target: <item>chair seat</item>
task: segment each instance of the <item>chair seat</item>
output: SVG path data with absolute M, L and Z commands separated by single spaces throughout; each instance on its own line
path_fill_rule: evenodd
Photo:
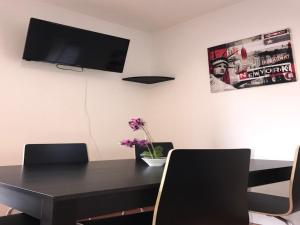
M 104 219 L 95 220 L 81 221 L 80 222 L 81 224 L 88 225 L 152 225 L 153 212 L 142 212 L 144 213 L 140 213 L 134 214 L 121 216 Z
M 273 215 L 281 215 L 287 213 L 289 209 L 289 199 L 285 197 L 265 194 L 253 192 L 248 192 L 248 207 L 250 211 Z
M 0 217 L 0 225 L 40 225 L 40 221 L 39 220 L 25 214 L 21 213 L 20 214 L 16 214 L 7 216 L 4 216 Z

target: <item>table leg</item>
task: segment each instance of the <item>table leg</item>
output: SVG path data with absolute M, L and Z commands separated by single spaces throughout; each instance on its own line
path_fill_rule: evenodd
M 50 198 L 44 200 L 42 205 L 40 225 L 76 225 L 76 220 L 75 205 L 71 202 L 66 201 L 62 202 L 54 200 Z

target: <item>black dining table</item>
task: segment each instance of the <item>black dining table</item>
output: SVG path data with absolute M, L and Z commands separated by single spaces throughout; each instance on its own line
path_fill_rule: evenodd
M 0 202 L 8 206 L 40 219 L 42 225 L 75 225 L 77 220 L 113 212 L 154 205 L 158 191 L 163 169 L 163 167 L 149 167 L 141 163 L 137 163 L 135 159 L 94 161 L 84 164 L 52 165 L 20 166 L 0 166 Z M 292 166 L 292 162 L 288 161 L 258 160 L 254 159 L 250 162 L 249 177 L 249 187 L 289 180 Z

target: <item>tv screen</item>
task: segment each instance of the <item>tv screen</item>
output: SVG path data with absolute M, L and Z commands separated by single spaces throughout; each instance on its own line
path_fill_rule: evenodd
M 109 71 L 116 72 L 123 72 L 124 65 L 130 40 L 122 38 L 72 27 L 59 24 L 34 18 L 31 18 L 28 30 L 26 42 L 23 57 L 26 60 L 41 61 L 58 64 L 65 65 Z

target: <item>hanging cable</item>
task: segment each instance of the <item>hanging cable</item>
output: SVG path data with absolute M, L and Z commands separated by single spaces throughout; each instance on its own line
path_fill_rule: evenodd
M 101 153 L 100 152 L 99 148 L 93 136 L 91 124 L 91 119 L 89 114 L 87 101 L 88 93 L 87 94 L 88 90 L 88 80 L 86 77 L 85 82 L 85 86 L 84 103 L 84 107 L 88 123 L 88 132 L 90 139 L 91 139 L 94 146 L 99 156 L 99 159 L 103 158 L 102 157 Z
M 83 72 L 83 68 L 81 66 L 81 70 L 76 70 L 70 67 L 71 68 L 65 68 L 64 65 L 58 64 L 56 64 L 56 67 L 59 69 L 64 70 L 68 70 L 78 72 Z

